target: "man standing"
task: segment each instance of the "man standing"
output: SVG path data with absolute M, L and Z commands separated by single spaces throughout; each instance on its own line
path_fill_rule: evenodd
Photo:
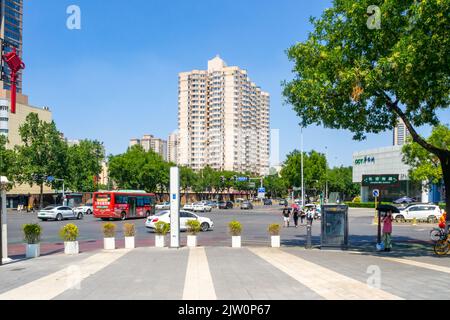
M 286 204 L 283 210 L 283 213 L 282 213 L 284 221 L 284 227 L 289 227 L 290 221 L 290 210 Z

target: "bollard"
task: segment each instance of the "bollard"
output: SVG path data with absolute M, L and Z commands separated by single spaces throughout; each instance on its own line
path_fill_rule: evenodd
M 417 220 L 414 216 L 412 223 L 413 226 L 417 226 Z
M 312 223 L 308 218 L 307 227 L 307 238 L 306 249 L 312 249 Z

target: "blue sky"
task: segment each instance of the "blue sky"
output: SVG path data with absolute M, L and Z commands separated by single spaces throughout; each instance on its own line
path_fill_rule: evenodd
M 126 150 L 130 138 L 149 133 L 165 139 L 177 126 L 177 84 L 179 72 L 206 68 L 207 60 L 218 54 L 229 64 L 247 69 L 252 80 L 271 94 L 271 128 L 280 129 L 280 148 L 281 158 L 294 149 L 300 147 L 300 129 L 296 115 L 289 106 L 283 104 L 281 82 L 292 77 L 292 67 L 284 51 L 294 43 L 305 40 L 310 29 L 309 16 L 319 16 L 331 1 L 287 0 L 130 0 L 126 1 L 112 0 L 41 0 L 36 1 L 24 1 L 24 58 L 27 68 L 24 74 L 24 93 L 29 95 L 31 105 L 51 107 L 58 128 L 70 139 L 97 139 L 104 142 L 108 153 L 120 153 Z M 324 152 L 327 145 L 331 165 L 351 165 L 351 152 L 390 145 L 392 141 L 392 132 L 369 136 L 366 142 L 354 142 L 350 132 L 311 127 L 304 130 L 305 150 L 313 149 Z M 66 29 L 67 7 L 74 4 L 81 8 L 82 30 Z M 450 123 L 450 115 L 444 117 Z

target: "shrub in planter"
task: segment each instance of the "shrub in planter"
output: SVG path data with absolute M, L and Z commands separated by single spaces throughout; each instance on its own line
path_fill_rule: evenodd
M 40 256 L 40 237 L 42 233 L 42 229 L 40 225 L 38 224 L 27 224 L 23 226 L 24 238 L 25 243 L 26 241 L 26 257 L 29 258 L 35 258 Z
M 165 247 L 165 237 L 170 230 L 170 224 L 162 221 L 160 221 L 155 224 L 155 234 L 156 232 L 155 241 L 155 246 L 160 248 Z
M 237 248 L 241 247 L 241 241 L 242 225 L 240 222 L 236 221 L 231 221 L 228 226 L 229 226 L 229 230 L 231 235 L 232 235 L 232 246 L 233 248 Z
M 188 247 L 196 247 L 197 245 L 197 236 L 196 236 L 201 230 L 201 225 L 199 221 L 197 220 L 189 220 L 186 222 L 187 228 L 187 230 L 189 234 L 188 236 L 187 243 Z
M 128 249 L 134 249 L 135 247 L 135 240 L 136 232 L 135 225 L 130 223 L 125 223 L 123 226 L 123 230 L 125 238 L 125 248 Z
M 61 228 L 59 232 L 59 234 L 61 238 L 64 242 L 65 254 L 68 254 L 72 255 L 80 253 L 79 252 L 79 243 L 78 245 L 77 239 L 79 235 L 79 230 L 77 226 L 73 224 L 67 224 L 67 225 Z
M 104 224 L 103 224 L 104 244 L 104 249 L 107 250 L 114 250 L 115 248 L 115 243 L 116 225 L 114 224 L 109 222 Z
M 272 224 L 268 226 L 268 231 L 271 237 L 271 246 L 274 247 L 279 248 L 280 246 L 280 232 L 281 226 L 278 224 Z

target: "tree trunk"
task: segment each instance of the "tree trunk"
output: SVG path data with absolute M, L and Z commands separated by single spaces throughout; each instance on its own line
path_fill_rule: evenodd
M 442 168 L 444 184 L 445 186 L 445 198 L 446 206 L 445 210 L 447 213 L 447 228 L 449 228 L 450 224 L 450 152 L 445 154 L 445 156 L 441 157 L 440 160 Z
M 40 185 L 40 193 L 39 208 L 41 211 L 43 208 L 43 191 L 44 185 L 42 182 Z

